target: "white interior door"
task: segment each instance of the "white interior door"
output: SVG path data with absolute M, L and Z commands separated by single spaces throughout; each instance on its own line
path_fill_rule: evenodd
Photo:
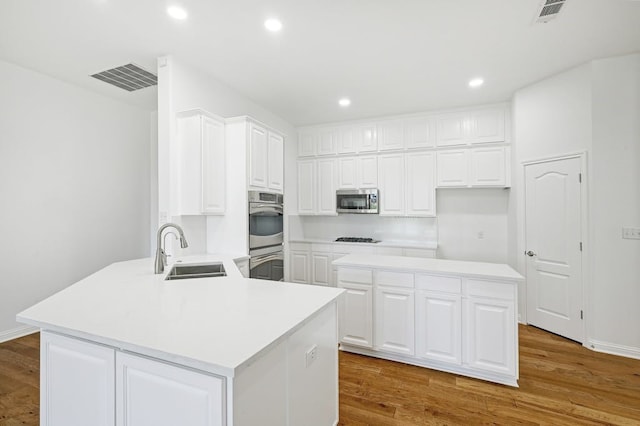
M 530 324 L 577 341 L 583 342 L 582 307 L 582 299 L 581 204 L 581 159 L 577 157 L 525 165 L 526 186 L 525 191 L 526 236 L 527 278 L 527 319 Z

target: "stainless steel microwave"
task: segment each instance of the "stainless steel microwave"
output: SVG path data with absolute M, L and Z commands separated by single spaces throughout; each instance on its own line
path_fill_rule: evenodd
M 353 190 L 349 190 L 337 190 L 336 195 L 336 211 L 339 213 L 374 214 L 379 214 L 379 204 L 378 189 L 363 189 Z

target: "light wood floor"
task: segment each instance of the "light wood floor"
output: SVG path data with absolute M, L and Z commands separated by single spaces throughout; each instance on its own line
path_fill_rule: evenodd
M 340 352 L 340 425 L 561 425 L 640 425 L 640 361 L 592 352 L 573 342 L 528 326 L 520 326 L 520 388 L 514 388 L 417 367 Z M 27 425 L 38 426 L 39 334 L 35 334 L 0 344 L 0 426 Z

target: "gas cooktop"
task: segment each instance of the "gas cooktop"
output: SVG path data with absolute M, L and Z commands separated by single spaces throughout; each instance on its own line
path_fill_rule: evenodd
M 376 243 L 381 242 L 372 238 L 351 237 L 340 237 L 335 240 L 337 242 L 350 242 L 369 243 Z

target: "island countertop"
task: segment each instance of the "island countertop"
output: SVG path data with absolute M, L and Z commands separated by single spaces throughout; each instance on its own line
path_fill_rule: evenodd
M 222 261 L 227 272 L 227 277 L 164 280 L 170 266 L 161 274 L 153 274 L 153 259 L 140 259 L 112 264 L 18 314 L 16 320 L 44 329 L 96 342 L 194 368 L 231 377 L 238 373 L 254 359 L 303 325 L 305 321 L 337 298 L 342 289 L 243 278 L 231 257 L 210 255 L 182 259 L 183 264 L 192 263 Z
M 524 277 L 506 264 L 440 259 L 418 258 L 400 256 L 351 254 L 333 261 L 333 265 L 381 269 L 399 270 L 409 272 L 420 272 L 447 275 L 464 276 L 472 278 L 485 278 L 515 281 L 523 281 Z

